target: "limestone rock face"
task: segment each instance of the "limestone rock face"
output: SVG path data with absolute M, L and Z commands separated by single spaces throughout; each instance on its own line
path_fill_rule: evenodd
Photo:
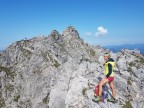
M 61 34 L 54 30 L 46 37 L 42 36 L 33 38 L 28 40 L 21 40 L 16 42 L 11 45 L 4 51 L 0 53 L 0 108 L 102 108 L 120 108 L 124 107 L 143 108 L 144 104 L 144 58 L 142 54 L 137 50 L 132 50 L 124 49 L 117 53 L 112 52 L 99 46 L 92 46 L 86 43 L 81 39 L 77 30 L 74 27 L 70 26 Z M 99 76 L 103 77 L 103 73 L 104 69 L 103 65 L 104 63 L 103 56 L 105 52 L 109 52 L 116 63 L 116 65 L 114 69 L 115 73 L 115 83 L 118 102 L 115 104 L 107 102 L 105 103 L 102 102 L 99 104 L 92 102 L 93 94 L 93 90 L 98 83 L 98 78 Z M 109 89 L 110 93 L 112 91 Z

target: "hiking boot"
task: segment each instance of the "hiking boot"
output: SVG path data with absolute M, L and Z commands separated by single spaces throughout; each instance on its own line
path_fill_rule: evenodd
M 118 101 L 116 99 L 112 97 L 113 98 L 108 98 L 107 101 L 116 103 Z
M 92 99 L 93 101 L 98 102 L 100 101 L 100 97 L 98 95 L 96 98 Z
M 96 99 L 98 95 L 94 94 L 94 96 Z

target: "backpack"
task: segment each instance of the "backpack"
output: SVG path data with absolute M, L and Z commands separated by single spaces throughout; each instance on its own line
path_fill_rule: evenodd
M 108 87 L 106 85 L 106 84 L 102 86 L 102 96 L 100 100 L 100 101 L 104 101 L 108 96 Z M 94 96 L 98 96 L 99 94 L 99 86 L 98 84 L 95 88 L 94 92 Z M 102 78 L 100 77 L 98 79 L 100 82 Z

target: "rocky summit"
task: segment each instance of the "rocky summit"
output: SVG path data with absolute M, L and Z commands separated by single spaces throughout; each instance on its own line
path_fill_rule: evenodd
M 54 29 L 48 36 L 44 36 L 34 37 L 31 39 L 26 39 L 18 41 L 9 46 L 6 50 L 0 52 L 0 108 L 144 108 L 144 56 L 137 50 L 132 50 L 124 49 L 116 53 L 113 52 L 100 46 L 92 46 L 86 43 L 81 39 L 77 30 L 74 27 L 70 26 L 61 34 Z M 98 83 L 98 78 L 99 76 L 103 77 L 103 73 L 104 69 L 103 65 L 104 63 L 103 56 L 106 52 L 110 53 L 112 57 L 115 61 L 116 65 L 114 69 L 115 75 L 115 84 L 118 103 L 104 102 L 96 103 L 92 101 L 93 97 L 93 91 L 95 87 Z M 111 92 L 110 87 L 109 90 Z

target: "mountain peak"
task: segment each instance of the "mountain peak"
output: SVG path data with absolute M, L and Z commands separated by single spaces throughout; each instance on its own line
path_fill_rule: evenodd
M 61 36 L 59 32 L 57 30 L 53 30 L 52 32 L 51 30 L 50 37 L 51 35 L 54 39 L 58 40 L 56 39 L 59 39 L 59 36 Z
M 53 35 L 57 34 L 56 35 L 58 34 L 59 36 L 59 32 L 56 30 L 52 30 L 50 34 Z
M 66 36 L 66 37 L 71 35 L 71 36 L 79 38 L 79 34 L 77 30 L 72 26 L 69 26 L 63 31 L 62 36 Z

